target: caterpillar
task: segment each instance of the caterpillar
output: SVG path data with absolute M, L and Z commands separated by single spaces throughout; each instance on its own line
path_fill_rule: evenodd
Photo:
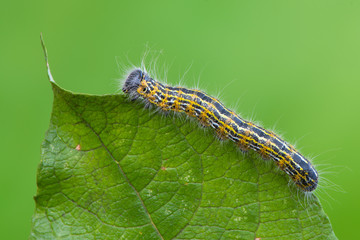
M 305 192 L 311 192 L 316 189 L 318 182 L 318 173 L 310 162 L 293 147 L 274 133 L 240 117 L 235 113 L 227 108 L 217 99 L 208 95 L 200 90 L 190 89 L 183 87 L 174 87 L 165 85 L 151 78 L 146 72 L 139 69 L 134 69 L 127 77 L 121 90 L 132 99 L 142 98 L 150 104 L 157 106 L 164 111 L 185 112 L 188 116 L 196 118 L 204 126 L 213 128 L 220 139 L 228 139 L 236 143 L 239 148 L 245 152 L 250 149 L 260 154 L 263 159 L 272 159 L 277 165 L 282 170 L 287 174 L 299 188 Z

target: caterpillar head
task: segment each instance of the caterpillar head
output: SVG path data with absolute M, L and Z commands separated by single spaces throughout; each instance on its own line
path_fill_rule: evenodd
M 122 91 L 130 96 L 132 100 L 136 99 L 141 96 L 146 97 L 149 92 L 150 92 L 149 87 L 149 82 L 151 79 L 146 73 L 139 69 L 134 69 L 128 76 L 123 86 Z

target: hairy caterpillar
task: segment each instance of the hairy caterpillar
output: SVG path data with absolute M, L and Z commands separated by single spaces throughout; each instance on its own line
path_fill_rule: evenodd
M 235 113 L 227 108 L 218 100 L 201 91 L 189 89 L 182 87 L 175 87 L 167 86 L 153 79 L 145 72 L 139 69 L 134 69 L 128 76 L 123 86 L 122 91 L 127 94 L 133 99 L 141 97 L 150 103 L 165 111 L 185 112 L 189 116 L 197 118 L 203 126 L 208 126 L 213 127 L 220 139 L 229 139 L 234 142 L 244 151 L 251 149 L 258 153 L 265 159 L 273 159 L 280 169 L 287 173 L 297 186 L 305 192 L 310 192 L 316 189 L 318 182 L 318 174 L 311 163 L 292 146 L 286 142 L 274 133 L 241 118 Z

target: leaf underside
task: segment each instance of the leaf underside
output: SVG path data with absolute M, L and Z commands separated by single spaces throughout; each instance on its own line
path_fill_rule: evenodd
M 336 239 L 330 223 L 317 198 L 313 195 L 308 198 L 294 186 L 288 184 L 289 178 L 275 167 L 272 161 L 259 160 L 254 153 L 243 155 L 232 142 L 219 142 L 210 129 L 202 129 L 196 122 L 187 120 L 183 115 L 164 115 L 144 108 L 143 104 L 138 101 L 130 102 L 122 95 L 111 95 L 97 96 L 71 93 L 51 82 L 54 94 L 53 110 L 50 125 L 41 148 L 41 161 L 38 169 L 37 180 L 38 190 L 35 198 L 36 206 L 30 238 L 41 239 L 207 239 Z

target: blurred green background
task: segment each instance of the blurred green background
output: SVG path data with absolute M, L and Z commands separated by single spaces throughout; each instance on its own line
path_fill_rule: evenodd
M 200 88 L 214 95 L 220 93 L 220 99 L 245 117 L 260 121 L 265 127 L 276 130 L 287 140 L 297 146 L 306 156 L 315 157 L 314 161 L 323 176 L 317 193 L 332 223 L 335 232 L 340 239 L 344 239 L 357 236 L 360 212 L 359 204 L 360 192 L 357 178 L 360 174 L 359 148 L 360 88 L 360 1 L 307 0 L 303 1 L 141 1 L 100 1 L 39 1 L 3 2 L 0 10 L 1 46 L 0 58 L 1 160 L 0 181 L 2 192 L 0 199 L 0 232 L 3 239 L 25 239 L 29 235 L 34 207 L 33 197 L 36 192 L 36 172 L 40 157 L 40 145 L 49 124 L 52 105 L 52 92 L 47 79 L 43 54 L 38 36 L 43 33 L 54 78 L 60 86 L 76 92 L 98 94 L 110 94 L 118 91 L 119 81 L 123 75 L 118 65 L 139 64 L 145 50 L 150 49 L 148 61 L 162 53 L 156 66 L 162 72 L 164 64 L 167 68 L 168 83 L 177 84 L 181 76 L 188 70 L 182 82 L 187 86 L 192 87 L 198 84 Z

